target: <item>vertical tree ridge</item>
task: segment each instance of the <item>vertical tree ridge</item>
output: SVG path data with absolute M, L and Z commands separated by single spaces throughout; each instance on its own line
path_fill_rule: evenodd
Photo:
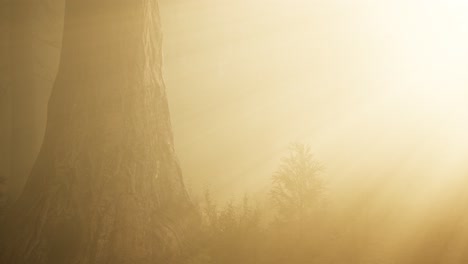
M 67 0 L 66 4 L 63 42 L 59 70 L 49 103 L 46 133 L 41 151 L 23 193 L 7 221 L 6 240 L 3 246 L 2 263 L 81 263 L 107 263 L 118 264 L 171 263 L 179 253 L 184 240 L 183 236 L 191 206 L 184 187 L 180 169 L 175 154 L 167 101 L 161 69 L 162 60 L 161 49 L 162 36 L 157 4 L 156 0 Z

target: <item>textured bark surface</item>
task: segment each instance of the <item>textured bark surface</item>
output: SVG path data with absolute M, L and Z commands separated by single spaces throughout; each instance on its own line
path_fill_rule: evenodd
M 11 143 L 13 147 L 11 149 L 11 177 L 9 177 L 9 186 L 12 199 L 16 199 L 30 172 L 38 152 L 41 141 L 37 136 L 36 108 L 37 88 L 34 81 L 34 77 L 33 28 L 34 23 L 33 16 L 34 10 L 32 0 L 15 0 L 11 2 L 12 14 L 11 19 L 10 65 L 11 69 L 10 74 L 12 87 L 11 92 L 12 116 L 12 132 Z
M 11 28 L 11 0 L 0 0 L 0 59 L 0 85 L 0 164 L 0 218 L 2 217 L 9 195 L 7 188 L 7 182 L 11 177 L 11 149 L 10 145 L 11 141 L 12 121 L 12 112 L 11 95 L 12 91 L 11 87 L 10 56 Z
M 64 33 L 59 70 L 49 103 L 46 133 L 41 151 L 23 192 L 6 222 L 0 263 L 48 263 L 110 263 L 114 264 L 163 263 L 174 262 L 183 245 L 183 236 L 191 206 L 184 187 L 179 166 L 175 156 L 168 108 L 161 68 L 161 30 L 156 0 L 66 0 Z
M 45 1 L 23 0 L 2 0 L 6 3 L 1 8 L 2 13 L 9 10 L 10 16 L 1 14 L 2 25 L 5 29 L 0 32 L 9 35 L 9 41 L 2 41 L 2 45 L 8 46 L 8 56 L 1 56 L 3 64 L 8 64 L 9 71 L 5 73 L 8 78 L 10 90 L 10 97 L 8 102 L 11 111 L 11 137 L 9 142 L 16 147 L 10 149 L 10 172 L 8 181 L 9 197 L 13 200 L 17 199 L 29 175 L 40 150 L 45 130 L 47 104 L 56 75 L 62 38 L 63 22 L 64 0 L 49 0 Z

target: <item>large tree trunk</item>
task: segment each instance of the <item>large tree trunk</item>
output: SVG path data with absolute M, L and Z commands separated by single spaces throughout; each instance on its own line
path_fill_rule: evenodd
M 12 86 L 11 97 L 12 112 L 11 163 L 11 173 L 8 181 L 10 196 L 12 200 L 16 199 L 25 183 L 26 179 L 30 173 L 38 152 L 41 140 L 37 138 L 37 132 L 36 111 L 37 107 L 36 100 L 38 94 L 34 83 L 33 42 L 33 9 L 31 0 L 12 0 L 11 38 L 10 47 L 11 82 Z
M 66 4 L 63 42 L 59 70 L 49 103 L 46 133 L 40 153 L 24 191 L 7 220 L 0 263 L 32 263 L 36 264 L 73 263 L 109 263 L 116 264 L 171 263 L 178 254 L 183 243 L 184 226 L 190 206 L 174 151 L 168 107 L 161 70 L 161 31 L 156 0 L 67 0 Z
M 10 62 L 11 25 L 11 0 L 0 0 L 0 59 L 0 85 L 0 165 L 0 217 L 1 219 L 9 196 L 10 196 L 7 190 L 7 182 L 11 177 L 12 172 L 11 161 L 11 157 L 12 121 L 12 96 Z
M 10 170 L 8 182 L 10 200 L 14 201 L 20 194 L 29 175 L 40 150 L 45 130 L 47 102 L 56 76 L 63 26 L 63 10 L 64 0 L 35 1 L 31 0 L 7 0 L 8 5 L 11 15 L 1 17 L 6 20 L 10 16 L 9 23 L 1 24 L 8 28 L 9 41 L 1 42 L 9 47 L 8 56 L 1 56 L 1 58 L 10 58 L 1 61 L 9 65 L 8 80 L 11 88 L 9 101 L 11 117 L 11 136 L 8 142 L 15 147 L 10 148 Z M 6 9 L 2 7 L 2 11 Z

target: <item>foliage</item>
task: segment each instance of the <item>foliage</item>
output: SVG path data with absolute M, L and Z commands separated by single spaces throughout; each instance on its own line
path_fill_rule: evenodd
M 202 233 L 197 254 L 190 259 L 189 263 L 195 264 L 208 263 L 258 263 L 257 259 L 260 241 L 264 233 L 260 223 L 260 212 L 257 207 L 253 206 L 248 197 L 245 197 L 242 203 L 238 206 L 231 201 L 225 206 L 220 209 L 212 200 L 209 192 L 206 192 L 204 200 L 199 207 L 200 213 L 202 217 Z
M 273 176 L 273 185 L 271 195 L 274 203 L 278 209 L 278 215 L 282 220 L 293 219 L 300 220 L 312 213 L 312 209 L 317 206 L 323 190 L 323 182 L 319 175 L 323 168 L 313 157 L 310 147 L 302 144 L 292 144 L 289 156 L 283 159 L 277 171 Z
M 225 264 L 300 263 L 310 263 L 318 260 L 321 256 L 321 250 L 330 240 L 330 228 L 326 226 L 324 211 L 318 210 L 323 194 L 324 183 L 320 176 L 322 169 L 319 163 L 315 161 L 309 147 L 305 145 L 297 144 L 291 146 L 291 154 L 283 160 L 272 178 L 271 195 L 269 200 L 263 203 L 258 201 L 254 202 L 246 195 L 242 201 L 236 203 L 232 201 L 222 206 L 214 202 L 209 192 L 205 193 L 203 201 L 198 206 L 200 215 L 202 219 L 201 235 L 199 236 L 198 249 L 187 263 L 198 264 L 221 263 Z M 275 212 L 272 218 L 265 208 L 272 208 Z

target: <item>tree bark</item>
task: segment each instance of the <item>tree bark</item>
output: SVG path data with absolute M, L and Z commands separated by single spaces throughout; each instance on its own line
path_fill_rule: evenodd
M 37 138 L 37 128 L 36 115 L 37 103 L 35 99 L 37 98 L 37 89 L 34 83 L 33 34 L 33 9 L 31 0 L 15 0 L 11 2 L 12 6 L 10 50 L 11 82 L 11 102 L 12 120 L 11 127 L 12 131 L 11 142 L 11 173 L 9 179 L 10 196 L 13 201 L 17 198 L 31 170 L 38 153 L 40 142 Z
M 0 0 L 0 59 L 0 85 L 0 147 L 0 217 L 1 219 L 10 195 L 7 189 L 7 183 L 12 174 L 11 161 L 11 155 L 12 123 L 12 100 L 11 96 L 12 92 L 11 86 L 10 55 L 11 31 L 11 0 Z
M 66 0 L 64 32 L 59 70 L 49 102 L 47 126 L 44 141 L 37 160 L 23 192 L 6 221 L 5 238 L 2 244 L 1 263 L 32 263 L 36 264 L 73 263 L 101 263 L 124 264 L 167 263 L 175 262 L 184 244 L 184 235 L 191 209 L 175 154 L 164 83 L 162 78 L 161 29 L 156 0 Z
M 9 65 L 8 77 L 10 88 L 11 131 L 10 144 L 15 147 L 10 148 L 10 170 L 8 183 L 10 200 L 13 201 L 17 199 L 31 171 L 40 150 L 45 131 L 47 102 L 56 76 L 63 26 L 63 8 L 64 0 L 33 1 L 29 0 L 6 0 L 10 11 L 9 22 L 3 25 L 8 25 L 9 41 L 3 42 L 9 46 L 8 56 L 2 56 L 2 58 L 9 58 L 9 60 L 1 60 Z

